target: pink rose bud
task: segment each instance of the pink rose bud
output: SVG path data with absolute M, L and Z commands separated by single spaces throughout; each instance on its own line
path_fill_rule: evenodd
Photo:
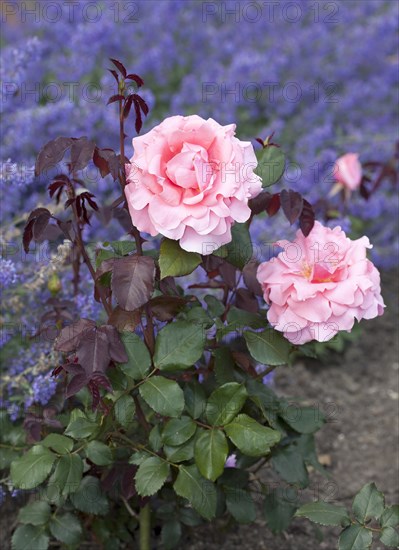
M 231 227 L 234 222 L 245 222 L 250 218 L 249 199 L 258 195 L 262 189 L 260 177 L 253 173 L 257 160 L 251 143 L 238 140 L 235 136 L 235 124 L 222 126 L 212 119 L 205 120 L 196 115 L 186 117 L 174 116 L 166 119 L 146 134 L 133 139 L 134 154 L 130 165 L 126 165 L 127 181 L 125 192 L 132 221 L 138 229 L 153 236 L 161 234 L 170 239 L 178 240 L 183 250 L 211 254 L 214 250 L 231 241 Z
M 348 153 L 338 158 L 335 164 L 334 176 L 338 183 L 347 188 L 351 191 L 355 191 L 360 186 L 362 177 L 362 167 L 358 159 L 359 155 L 352 153 Z
M 225 463 L 225 468 L 235 468 L 236 466 L 236 454 L 232 454 L 228 456 Z
M 275 329 L 282 332 L 287 339 L 294 344 L 303 344 L 312 340 L 323 342 L 331 339 L 340 331 L 351 331 L 355 320 L 370 319 L 383 314 L 384 304 L 381 294 L 379 273 L 371 261 L 366 258 L 366 249 L 371 247 L 369 240 L 366 236 L 356 240 L 348 239 L 340 227 L 328 228 L 317 222 L 307 238 L 298 230 L 294 242 L 282 241 L 275 243 L 284 249 L 275 259 L 259 264 L 257 277 L 263 289 L 265 301 L 270 305 L 267 315 L 268 320 Z

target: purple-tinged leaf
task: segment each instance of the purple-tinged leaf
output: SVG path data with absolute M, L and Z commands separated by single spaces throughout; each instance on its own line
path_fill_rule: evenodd
M 141 318 L 141 314 L 140 310 L 138 310 L 131 312 L 124 310 L 118 306 L 116 306 L 108 320 L 108 323 L 114 326 L 120 332 L 124 331 L 133 332 L 140 323 Z
M 260 284 L 257 279 L 256 275 L 258 267 L 258 261 L 252 260 L 246 264 L 243 270 L 243 275 L 244 281 L 248 289 L 254 294 L 258 296 L 262 296 L 263 294 Z
M 50 198 L 52 198 L 56 191 L 63 188 L 65 184 L 64 182 L 60 181 L 54 181 L 48 186 L 49 194 Z M 59 192 L 57 195 L 58 198 L 57 203 L 59 202 Z
M 256 215 L 260 214 L 262 212 L 266 211 L 269 206 L 273 196 L 271 193 L 266 191 L 261 193 L 256 197 L 250 200 L 248 204 L 253 214 Z
M 73 142 L 72 138 L 63 137 L 59 137 L 55 139 L 50 141 L 42 148 L 37 157 L 35 167 L 35 175 L 38 176 L 44 171 L 55 166 L 59 162 L 62 160 L 67 149 L 71 146 Z
M 65 210 L 66 209 L 73 204 L 76 200 L 75 196 L 74 198 L 73 198 L 68 199 L 65 203 L 64 206 Z
M 76 352 L 79 364 L 81 364 L 88 377 L 91 378 L 92 374 L 97 371 L 104 373 L 110 363 L 109 344 L 107 335 L 95 328 L 90 334 L 90 338 L 80 339 Z
M 110 58 L 110 60 L 117 68 L 121 73 L 124 78 L 128 77 L 127 76 L 127 72 L 126 69 L 122 63 L 116 59 Z
M 114 260 L 112 279 L 112 290 L 120 306 L 127 311 L 133 311 L 148 302 L 154 289 L 155 265 L 152 257 L 133 255 Z
M 81 198 L 80 202 L 81 202 L 82 211 L 82 215 L 83 219 L 86 224 L 91 225 L 88 217 L 88 213 L 85 205 L 84 198 Z
M 292 190 L 287 190 L 283 189 L 280 194 L 280 201 L 282 209 L 286 217 L 291 225 L 297 221 L 302 211 L 303 207 L 303 199 L 300 193 L 296 192 Z
M 131 465 L 124 466 L 120 483 L 121 489 L 121 493 L 127 501 L 137 494 L 134 478 L 135 474 L 137 470 L 137 466 Z
M 138 87 L 140 87 L 144 85 L 144 81 L 139 75 L 135 74 L 131 73 L 133 74 L 128 74 L 125 78 L 128 80 L 134 80 Z
M 30 221 L 37 218 L 41 215 L 44 214 L 49 214 L 47 215 L 51 216 L 51 214 L 49 210 L 43 207 L 39 207 L 39 208 L 34 209 L 30 214 L 27 221 L 29 222 Z
M 280 193 L 275 193 L 277 194 L 273 194 L 267 207 L 266 206 L 266 211 L 270 218 L 271 217 L 273 216 L 279 211 L 280 207 Z
M 74 352 L 78 347 L 81 340 L 89 337 L 96 325 L 95 321 L 83 318 L 76 322 L 63 328 L 60 333 L 55 343 L 54 350 L 69 353 Z
M 258 137 L 259 138 L 255 138 L 255 141 L 259 143 L 262 147 L 263 148 L 265 148 L 264 140 Z
M 74 376 L 72 378 L 69 382 L 67 386 L 65 394 L 65 398 L 67 399 L 71 397 L 80 391 L 81 389 L 87 385 L 88 381 L 88 379 L 85 373 L 81 373 Z
M 23 233 L 23 237 L 22 242 L 23 240 L 23 246 L 25 253 L 29 253 L 29 245 L 33 238 L 33 227 L 35 220 L 33 219 L 28 222 L 25 227 Z
M 93 381 L 91 379 L 88 384 L 88 388 L 92 396 L 92 410 L 94 411 L 99 406 L 101 399 L 99 388 L 97 384 Z
M 147 116 L 149 112 L 149 108 L 147 104 L 143 98 L 139 95 L 138 94 L 134 94 L 134 101 L 137 102 L 144 114 L 145 115 Z
M 63 363 L 62 367 L 68 374 L 75 375 L 83 374 L 84 373 L 84 369 L 83 368 L 79 363 L 75 362 L 69 362 L 64 364 Z
M 134 98 L 134 94 L 130 94 L 126 100 L 123 111 L 123 117 L 126 119 L 128 116 L 130 112 L 131 108 Z
M 114 69 L 108 69 L 108 70 L 113 76 L 118 84 L 119 84 L 119 77 L 117 73 Z
M 237 268 L 224 259 L 218 269 L 220 275 L 224 283 L 231 289 L 235 288 L 236 282 L 236 276 Z
M 59 227 L 65 236 L 65 237 L 71 241 L 75 240 L 74 239 L 74 232 L 73 228 L 72 223 L 71 221 L 64 222 L 57 219 L 57 223 Z
M 315 221 L 315 214 L 312 206 L 308 201 L 304 199 L 303 202 L 303 207 L 302 212 L 299 219 L 300 228 L 305 237 L 307 237 L 313 228 Z
M 51 217 L 51 214 L 48 209 L 40 207 L 33 210 L 29 216 L 23 232 L 23 246 L 25 253 L 28 253 L 30 243 L 33 239 L 38 240 L 45 230 Z
M 85 192 L 81 194 L 81 196 L 82 198 L 87 201 L 92 208 L 97 211 L 98 210 L 98 206 L 96 202 L 92 199 L 95 195 L 89 192 Z
M 73 172 L 81 170 L 85 168 L 93 158 L 94 151 L 96 146 L 93 141 L 87 139 L 87 137 L 82 137 L 77 139 L 74 139 L 71 148 L 71 165 L 70 163 L 71 171 Z
M 102 149 L 96 148 L 93 157 L 93 161 L 96 167 L 99 168 L 101 176 L 104 177 L 110 173 L 115 181 L 119 177 L 119 169 L 120 167 L 118 158 L 115 152 L 111 149 Z
M 149 306 L 154 316 L 161 321 L 171 321 L 184 307 L 188 303 L 188 299 L 176 296 L 159 296 L 154 298 L 149 301 Z
M 101 373 L 96 371 L 91 377 L 91 382 L 95 383 L 98 386 L 104 387 L 106 389 L 110 392 L 112 393 L 113 391 L 112 385 L 111 385 L 110 381 L 107 376 Z
M 123 95 L 119 94 L 114 94 L 116 95 L 112 95 L 108 100 L 106 105 L 108 105 L 118 101 L 122 101 L 125 99 Z
M 135 123 L 135 129 L 137 133 L 139 133 L 142 127 L 142 119 L 141 112 L 139 104 L 135 101 L 134 100 L 134 105 L 136 118 Z
M 244 310 L 252 313 L 256 313 L 259 311 L 259 307 L 257 299 L 254 294 L 247 289 L 241 288 L 237 290 L 235 302 L 237 307 Z
M 43 234 L 48 225 L 51 215 L 49 212 L 39 215 L 35 220 L 33 226 L 33 236 L 34 240 L 38 240 Z
M 360 194 L 365 200 L 368 200 L 369 199 L 371 194 L 366 185 L 366 181 L 370 181 L 369 178 L 363 177 L 359 188 Z
M 109 345 L 109 353 L 111 360 L 117 363 L 126 363 L 129 359 L 127 354 L 123 343 L 116 328 L 110 324 L 106 324 L 108 325 L 103 325 L 97 330 L 104 333 L 107 337 Z

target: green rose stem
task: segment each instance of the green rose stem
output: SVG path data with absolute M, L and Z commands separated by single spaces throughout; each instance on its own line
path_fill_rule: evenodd
M 150 550 L 151 518 L 151 513 L 150 504 L 148 503 L 140 509 L 139 518 L 139 534 L 140 550 Z M 119 125 L 121 174 L 120 181 L 123 195 L 126 184 L 125 161 L 125 157 L 124 138 L 125 140 L 124 124 L 123 101 L 119 99 Z M 145 308 L 147 323 L 144 329 L 144 335 L 145 341 L 151 355 L 153 357 L 155 343 L 154 330 L 151 312 L 147 304 Z M 134 397 L 138 419 L 146 431 L 149 431 L 151 427 L 148 423 L 142 409 L 138 398 Z M 136 243 L 137 255 L 143 255 L 140 232 L 134 225 L 132 232 Z M 124 83 L 121 83 L 119 93 L 123 94 L 124 90 Z M 127 208 L 126 200 L 125 202 L 125 208 Z
M 140 527 L 139 540 L 140 546 L 140 550 L 150 550 L 151 547 L 150 542 L 150 536 L 151 514 L 151 510 L 148 502 L 145 506 L 140 509 L 139 519 Z

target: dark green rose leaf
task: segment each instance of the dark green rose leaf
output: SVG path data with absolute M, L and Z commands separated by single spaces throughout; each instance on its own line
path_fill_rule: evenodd
M 79 543 L 81 538 L 82 532 L 82 527 L 80 522 L 75 515 L 71 513 L 67 513 L 60 516 L 57 515 L 53 516 L 49 526 L 51 532 L 54 537 L 61 542 L 67 545 L 75 545 Z
M 379 520 L 382 527 L 388 527 L 386 526 L 395 527 L 399 524 L 399 505 L 393 505 L 385 508 L 385 509 Z
M 238 523 L 246 524 L 254 522 L 256 518 L 256 510 L 254 502 L 249 491 L 236 487 L 226 486 L 224 490 L 226 497 L 226 507 L 230 513 Z
M 11 464 L 11 478 L 14 485 L 19 488 L 24 489 L 31 489 L 36 487 L 42 483 L 47 478 L 50 473 L 56 458 L 55 454 L 45 447 L 41 445 L 36 445 L 23 456 Z
M 281 148 L 273 146 L 268 146 L 260 151 L 258 154 L 258 165 L 254 172 L 262 178 L 262 187 L 266 188 L 277 182 L 283 175 L 285 167 L 285 156 Z
M 164 484 L 169 474 L 170 468 L 168 463 L 160 458 L 155 456 L 152 456 L 142 461 L 135 475 L 135 481 L 137 492 L 142 496 L 150 496 L 156 493 Z
M 167 445 L 174 446 L 178 446 L 184 443 L 193 436 L 196 430 L 196 425 L 194 421 L 190 418 L 186 416 L 182 416 L 179 420 L 175 418 L 168 421 L 165 425 L 162 431 L 162 438 L 163 442 Z
M 225 428 L 226 433 L 230 439 L 243 454 L 250 456 L 262 456 L 268 454 L 272 446 L 279 442 L 281 437 L 279 432 L 270 428 L 263 426 L 253 419 L 245 414 L 240 414 L 229 424 Z
M 111 450 L 107 445 L 99 441 L 90 441 L 85 449 L 87 458 L 91 460 L 95 464 L 99 466 L 104 466 L 109 465 L 113 462 L 113 458 Z
M 359 524 L 355 524 L 348 527 L 342 532 L 339 538 L 339 550 L 366 550 L 370 548 L 372 541 L 372 532 Z
M 398 548 L 399 546 L 399 536 L 398 532 L 392 527 L 388 526 L 383 528 L 381 533 L 380 540 L 384 545 L 390 548 Z
M 59 495 L 67 495 L 76 491 L 80 484 L 83 472 L 83 462 L 80 456 L 76 454 L 70 454 L 62 456 L 58 459 L 53 473 L 50 479 L 50 484 L 57 489 Z
M 247 392 L 244 386 L 236 382 L 228 382 L 215 390 L 209 397 L 206 407 L 206 417 L 211 425 L 218 426 L 228 424 L 239 412 L 245 403 L 247 396 Z
M 206 403 L 206 397 L 205 392 L 202 386 L 199 382 L 192 382 L 187 384 L 184 388 L 184 395 L 185 399 L 186 409 L 192 418 L 196 419 L 200 417 L 205 411 Z
M 326 526 L 341 526 L 351 520 L 345 507 L 331 504 L 323 501 L 319 501 L 317 502 L 307 503 L 298 509 L 295 514 L 298 517 L 304 517 L 315 523 L 317 523 Z
M 129 359 L 128 362 L 119 365 L 124 374 L 136 380 L 141 380 L 148 374 L 151 366 L 151 357 L 145 344 L 139 336 L 130 332 L 125 332 L 120 335 Z
M 372 518 L 379 519 L 384 511 L 385 505 L 384 494 L 378 491 L 374 483 L 369 483 L 364 486 L 355 497 L 353 501 L 352 508 L 354 515 L 359 522 L 364 524 L 368 520 Z
M 272 329 L 267 329 L 261 332 L 244 331 L 244 335 L 247 345 L 252 357 L 259 362 L 266 365 L 275 366 L 287 364 L 289 359 L 289 354 L 291 350 L 291 344 L 282 335 L 282 334 Z
M 115 417 L 120 424 L 125 428 L 129 428 L 134 421 L 135 413 L 135 403 L 133 398 L 129 395 L 123 395 L 115 402 L 114 409 Z
M 201 430 L 200 434 L 196 437 L 195 446 L 195 462 L 201 474 L 207 479 L 214 481 L 223 474 L 225 462 L 228 454 L 228 445 L 227 440 L 223 432 L 217 429 L 210 430 Z
M 148 405 L 156 412 L 164 416 L 175 417 L 179 417 L 184 409 L 184 396 L 183 391 L 177 383 L 173 380 L 168 379 L 161 376 L 153 376 L 147 380 L 144 384 L 140 385 L 139 390 L 141 396 Z
M 297 508 L 298 492 L 288 488 L 284 488 L 286 489 L 274 490 L 268 493 L 265 497 L 263 511 L 268 527 L 274 534 L 278 534 L 286 530 L 289 526 Z
M 161 274 L 161 279 L 170 276 L 179 276 L 191 274 L 201 262 L 201 258 L 200 254 L 186 251 L 182 249 L 177 241 L 165 239 L 161 242 L 160 251 L 159 263 Z
M 12 550 L 47 550 L 49 545 L 49 538 L 42 526 L 22 525 L 17 528 L 12 537 Z
M 109 509 L 108 501 L 106 497 L 102 492 L 99 479 L 92 476 L 84 476 L 77 491 L 70 496 L 73 505 L 80 511 L 85 513 L 103 516 L 107 514 Z
M 175 492 L 180 496 L 187 499 L 193 507 L 200 515 L 209 520 L 215 517 L 216 512 L 217 496 L 215 485 L 210 481 L 202 477 L 194 464 L 190 466 L 180 466 L 178 475 L 174 485 Z
M 50 448 L 54 451 L 60 454 L 66 454 L 72 451 L 74 443 L 72 439 L 62 435 L 54 433 L 52 433 L 45 437 L 45 439 L 40 443 L 44 446 Z
M 51 511 L 50 505 L 46 502 L 41 501 L 37 501 L 23 507 L 19 512 L 18 517 L 18 521 L 23 524 L 40 525 L 45 525 L 48 521 L 50 517 Z
M 178 321 L 167 325 L 159 332 L 156 341 L 154 359 L 154 365 L 161 370 L 172 370 L 188 368 L 194 365 L 200 358 L 203 352 L 205 341 L 205 331 L 197 324 L 184 321 Z

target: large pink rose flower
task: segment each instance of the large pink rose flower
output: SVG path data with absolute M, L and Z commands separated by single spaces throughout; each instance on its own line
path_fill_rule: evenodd
M 222 126 L 212 119 L 205 120 L 196 115 L 186 117 L 174 116 L 166 119 L 159 125 L 146 134 L 133 139 L 134 154 L 130 165 L 126 165 L 127 181 L 125 192 L 132 221 L 137 228 L 154 236 L 160 233 L 168 238 L 179 241 L 183 249 L 209 255 L 217 248 L 231 241 L 231 227 L 234 222 L 244 222 L 251 216 L 247 201 L 261 192 L 261 179 L 252 172 L 258 163 L 251 143 L 238 140 L 235 136 L 235 124 Z
M 354 153 L 348 153 L 338 158 L 335 164 L 334 176 L 337 182 L 351 191 L 355 191 L 360 186 L 362 177 L 362 166 L 358 159 L 359 155 Z
M 338 226 L 331 230 L 317 222 L 307 238 L 298 230 L 294 242 L 282 241 L 275 243 L 285 249 L 275 258 L 258 266 L 257 277 L 264 292 L 264 298 L 270 306 L 267 317 L 276 330 L 283 332 L 286 338 L 294 344 L 303 344 L 312 340 L 327 341 L 340 331 L 351 331 L 355 320 L 370 319 L 382 314 L 385 306 L 380 291 L 380 275 L 373 263 L 366 258 L 366 248 L 372 248 L 367 237 L 351 241 Z

